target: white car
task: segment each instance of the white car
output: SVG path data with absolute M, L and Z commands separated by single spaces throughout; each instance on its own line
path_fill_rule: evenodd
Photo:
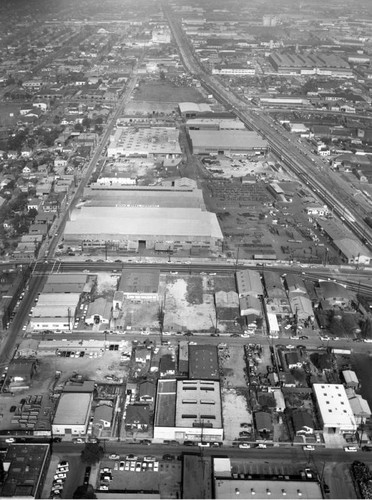
M 312 472 L 310 468 L 305 468 L 304 471 L 306 475 L 307 478 L 310 479 L 314 476 L 313 475 Z
M 54 475 L 54 479 L 66 479 L 67 475 L 66 473 L 58 473 Z
M 127 461 L 126 463 L 125 461 L 125 471 L 129 471 L 130 469 L 131 462 Z
M 109 459 L 114 460 L 119 460 L 120 458 L 120 456 L 116 454 L 111 454 L 110 456 L 109 454 Z
M 250 448 L 252 446 L 248 443 L 240 443 L 239 446 L 239 448 L 244 449 Z
M 15 442 L 15 438 L 8 438 L 4 440 L 6 441 L 4 442 L 9 443 L 13 443 Z
M 344 446 L 344 451 L 347 452 L 357 452 L 358 450 L 358 448 L 354 446 L 346 446 L 345 448 Z
M 306 451 L 314 451 L 315 449 L 316 448 L 312 445 L 305 445 L 304 447 L 303 445 L 303 450 Z

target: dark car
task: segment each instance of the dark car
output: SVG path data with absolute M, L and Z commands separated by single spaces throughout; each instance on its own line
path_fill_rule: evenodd
M 84 484 L 86 485 L 89 484 L 89 480 L 91 471 L 91 466 L 87 466 L 85 470 L 84 480 Z
M 186 446 L 195 446 L 197 443 L 193 441 L 186 440 L 183 444 Z
M 370 452 L 372 451 L 372 447 L 368 446 L 362 446 L 361 450 L 366 452 Z
M 140 444 L 149 445 L 151 445 L 151 441 L 146 439 L 144 439 L 140 441 Z
M 168 461 L 170 461 L 175 460 L 175 456 L 170 454 L 167 454 L 163 455 L 163 460 Z
M 241 431 L 240 433 L 239 431 L 239 436 L 242 437 L 249 437 L 250 435 L 250 433 L 245 431 Z
M 11 412 L 15 412 L 15 411 L 17 407 L 14 405 L 11 406 L 9 411 Z
M 324 492 L 325 494 L 329 494 L 330 493 L 330 489 L 328 485 L 324 483 L 323 486 Z
M 302 340 L 307 340 L 308 338 L 308 336 L 304 335 L 303 335 L 298 338 Z

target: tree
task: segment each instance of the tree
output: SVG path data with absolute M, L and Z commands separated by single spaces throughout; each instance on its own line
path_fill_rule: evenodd
M 81 453 L 81 458 L 82 462 L 89 464 L 94 464 L 98 462 L 102 459 L 104 455 L 104 451 L 102 446 L 99 445 L 99 443 L 86 443 L 84 448 Z
M 95 499 L 97 498 L 94 492 L 93 486 L 89 484 L 87 485 L 82 485 L 77 488 L 74 493 L 72 498 L 75 499 Z
M 157 314 L 157 317 L 159 328 L 160 333 L 162 334 L 164 326 L 164 317 L 165 315 L 164 310 L 162 306 L 159 306 Z
M 86 128 L 86 129 L 90 128 L 91 124 L 91 119 L 87 117 L 84 117 L 82 121 L 82 126 Z

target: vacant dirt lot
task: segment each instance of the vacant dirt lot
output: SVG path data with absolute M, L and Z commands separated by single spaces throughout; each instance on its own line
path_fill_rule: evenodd
M 208 281 L 206 277 L 195 277 L 179 278 L 168 281 L 166 287 L 165 312 L 164 330 L 186 330 L 205 331 L 215 327 L 215 315 L 214 298 L 213 294 L 205 291 L 208 287 Z
M 205 101 L 205 99 L 199 91 L 192 87 L 179 87 L 167 82 L 158 82 L 146 83 L 141 84 L 139 88 L 134 95 L 135 100 L 144 101 L 172 102 L 176 103 L 181 102 L 195 102 L 199 103 Z
M 241 430 L 240 423 L 246 423 L 250 424 L 252 421 L 252 416 L 248 411 L 246 401 L 243 395 L 238 395 L 234 389 L 228 390 L 224 389 L 222 390 L 224 433 L 226 440 L 232 440 L 237 439 Z

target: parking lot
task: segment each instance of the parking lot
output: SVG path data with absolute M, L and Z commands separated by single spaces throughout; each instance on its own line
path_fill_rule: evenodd
M 160 491 L 161 497 L 168 498 L 176 497 L 180 490 L 182 466 L 181 458 L 173 455 L 165 455 L 162 457 L 156 457 L 151 455 L 145 456 L 139 456 L 131 455 L 121 456 L 117 455 L 116 458 L 109 458 L 102 461 L 97 481 L 96 488 L 101 491 L 125 491 L 123 490 L 131 491 L 140 490 L 148 492 L 153 492 Z

